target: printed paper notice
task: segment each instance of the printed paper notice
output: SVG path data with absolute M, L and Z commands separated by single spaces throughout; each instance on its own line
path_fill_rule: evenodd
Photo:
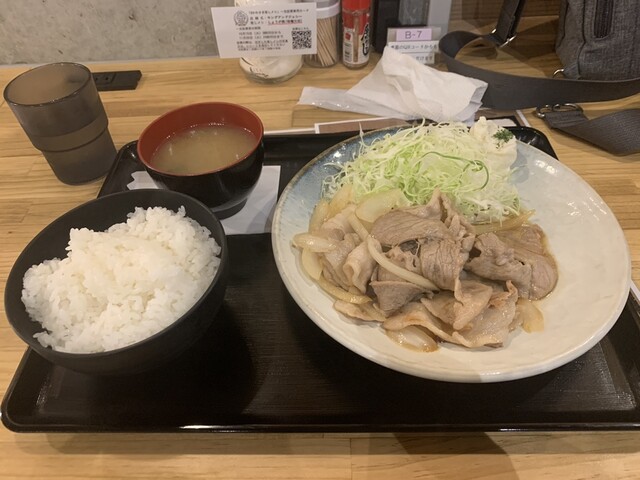
M 220 57 L 227 58 L 277 56 L 315 54 L 317 50 L 316 29 L 316 9 L 315 3 L 291 3 L 287 4 L 232 7 L 217 7 L 211 8 L 214 29 Z
M 403 41 L 401 42 L 387 42 L 387 46 L 403 53 L 411 56 L 421 63 L 428 65 L 435 64 L 435 54 L 438 50 L 438 41 Z

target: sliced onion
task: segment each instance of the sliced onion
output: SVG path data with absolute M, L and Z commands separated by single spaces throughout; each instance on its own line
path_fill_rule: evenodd
M 542 313 L 534 303 L 530 300 L 519 298 L 516 305 L 517 314 L 522 320 L 522 329 L 529 333 L 540 332 L 544 330 L 544 318 Z
M 320 277 L 322 273 L 322 265 L 319 258 L 318 254 L 307 249 L 303 249 L 301 255 L 301 263 L 303 271 L 311 278 L 317 281 Z
M 387 317 L 371 303 L 367 303 L 359 305 L 362 310 L 374 320 L 382 323 L 386 321 Z
M 378 193 L 369 195 L 360 202 L 356 210 L 356 215 L 362 220 L 372 223 L 382 215 L 397 207 L 405 207 L 410 205 L 409 201 L 401 190 L 397 189 L 388 190 Z
M 409 326 L 397 331 L 387 330 L 386 333 L 392 340 L 405 347 L 422 352 L 432 352 L 438 349 L 438 344 L 428 331 L 418 326 Z
M 351 226 L 358 235 L 362 241 L 366 241 L 369 236 L 369 232 L 362 222 L 358 218 L 355 213 L 351 213 L 348 217 L 348 221 Z
M 337 244 L 332 240 L 305 232 L 305 233 L 296 234 L 293 238 L 293 243 L 296 247 L 309 250 L 316 253 L 326 253 L 336 248 Z
M 418 274 L 405 269 L 390 261 L 376 246 L 376 243 L 379 248 L 379 244 L 373 237 L 369 236 L 367 239 L 367 247 L 370 254 L 377 263 L 386 270 L 405 281 L 415 284 L 427 290 L 440 290 L 435 284 L 428 279 Z
M 329 204 L 329 218 L 330 218 L 336 215 L 346 208 L 351 202 L 352 204 L 354 199 L 353 194 L 353 188 L 351 184 L 345 184 L 338 190 L 331 200 Z
M 351 303 L 358 304 L 364 304 L 373 301 L 370 297 L 362 295 L 353 294 L 331 283 L 327 280 L 321 275 L 317 280 L 318 285 L 325 291 L 335 298 Z
M 499 222 L 495 222 L 483 224 L 474 224 L 473 226 L 477 235 L 481 234 L 518 228 L 527 222 L 534 213 L 533 209 L 522 213 L 515 217 L 511 217 L 506 220 Z
M 325 199 L 321 199 L 316 205 L 311 216 L 309 223 L 309 231 L 312 232 L 319 230 L 322 225 L 329 217 L 329 202 Z

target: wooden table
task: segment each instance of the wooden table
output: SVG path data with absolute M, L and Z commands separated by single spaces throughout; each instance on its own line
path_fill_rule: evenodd
M 444 478 L 466 479 L 591 478 L 640 478 L 640 434 L 635 432 L 587 433 L 542 433 L 538 434 L 492 433 L 471 435 L 363 434 L 352 435 L 314 434 L 15 434 L 0 426 L 0 478 L 225 478 L 286 479 L 300 478 L 329 479 Z M 363 70 L 351 71 L 339 65 L 328 69 L 303 68 L 297 76 L 282 85 L 262 86 L 245 80 L 235 60 L 201 58 L 90 65 L 94 71 L 141 69 L 143 76 L 137 91 L 102 92 L 114 141 L 118 147 L 136 138 L 149 121 L 171 108 L 200 101 L 228 101 L 241 103 L 258 113 L 268 131 L 312 126 L 315 122 L 364 117 L 296 105 L 303 86 L 349 88 L 370 71 L 374 62 Z M 96 196 L 102 181 L 82 186 L 67 186 L 56 180 L 42 156 L 31 145 L 6 104 L 0 102 L 0 285 L 2 291 L 11 265 L 26 243 L 50 221 L 73 207 Z M 625 232 L 632 254 L 634 282 L 640 282 L 640 155 L 617 158 L 549 129 L 529 111 L 524 112 L 531 125 L 548 135 L 560 159 L 593 186 L 615 212 Z M 543 27 L 527 36 L 491 60 L 503 68 L 543 75 L 555 68 L 551 47 L 539 49 L 540 38 L 549 39 L 549 31 Z M 8 326 L 2 308 L 0 323 L 0 395 L 4 395 L 25 347 Z M 597 115 L 621 107 L 640 107 L 640 95 L 625 100 L 585 106 L 588 115 Z M 26 66 L 0 68 L 1 88 Z M 513 58 L 528 59 L 522 67 Z

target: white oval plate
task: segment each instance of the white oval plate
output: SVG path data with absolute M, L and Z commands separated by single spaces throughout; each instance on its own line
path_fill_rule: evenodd
M 323 178 L 336 171 L 329 162 L 341 163 L 353 159 L 361 139 L 357 137 L 343 142 L 327 150 L 306 165 L 292 180 L 284 191 L 276 207 L 272 230 L 273 251 L 280 274 L 291 295 L 302 309 L 324 332 L 349 349 L 374 362 L 400 372 L 429 379 L 469 383 L 506 381 L 541 374 L 570 362 L 592 348 L 612 327 L 625 305 L 631 283 L 631 267 L 629 250 L 621 227 L 610 209 L 596 192 L 574 172 L 556 160 L 530 145 L 518 142 L 517 172 L 514 177 L 524 206 L 536 210 L 532 220 L 544 229 L 559 268 L 559 281 L 554 291 L 546 298 L 536 303 L 544 314 L 545 326 L 543 333 L 527 333 L 519 329 L 512 333 L 502 348 L 467 349 L 444 343 L 435 353 L 422 353 L 409 350 L 391 340 L 378 324 L 353 321 L 335 311 L 332 306 L 333 300 L 301 271 L 298 251 L 291 244 L 292 237 L 297 233 L 306 231 L 311 213 L 320 196 Z M 364 139 L 367 143 L 390 130 L 366 133 Z

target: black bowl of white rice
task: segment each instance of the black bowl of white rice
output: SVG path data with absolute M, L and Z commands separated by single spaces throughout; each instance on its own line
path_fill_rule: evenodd
M 174 360 L 197 341 L 210 327 L 223 300 L 227 282 L 228 256 L 226 239 L 222 225 L 209 208 L 192 197 L 168 190 L 150 189 L 127 191 L 101 197 L 77 207 L 58 218 L 38 234 L 25 248 L 16 261 L 8 277 L 5 292 L 5 308 L 8 320 L 17 334 L 33 350 L 52 363 L 80 372 L 97 375 L 118 375 L 144 372 Z

